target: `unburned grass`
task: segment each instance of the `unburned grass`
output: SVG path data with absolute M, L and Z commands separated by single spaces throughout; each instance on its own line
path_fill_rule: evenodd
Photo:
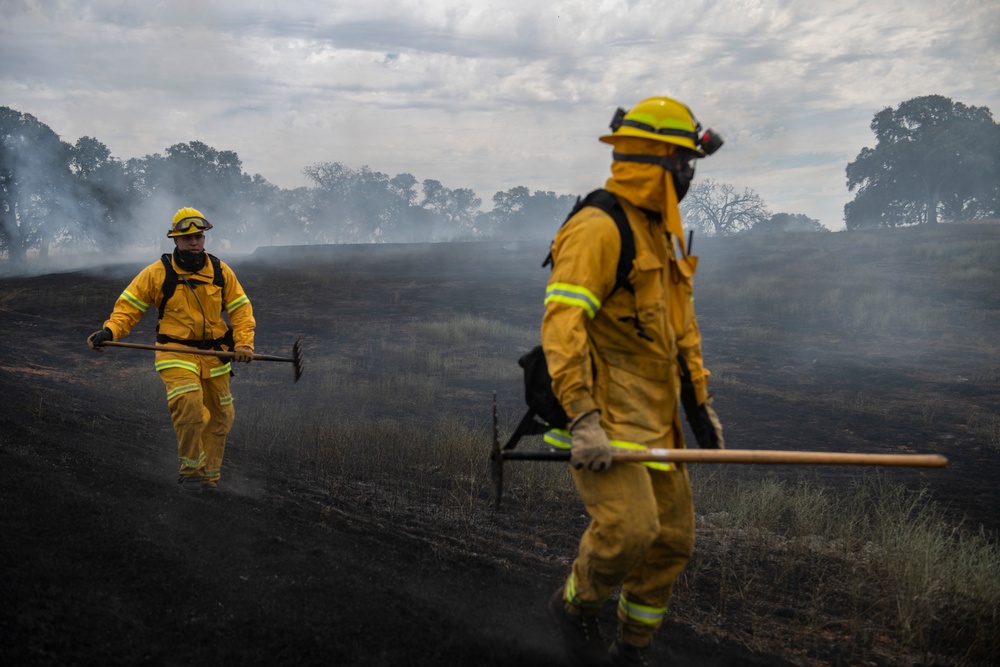
M 722 470 L 696 476 L 694 484 L 702 544 L 684 581 L 712 581 L 716 596 L 707 600 L 721 615 L 745 608 L 758 621 L 780 611 L 805 633 L 836 626 L 853 638 L 853 651 L 857 660 L 869 659 L 877 636 L 891 636 L 900 648 L 913 655 L 959 656 L 959 664 L 980 664 L 1000 657 L 996 631 L 1000 610 L 1000 548 L 994 539 L 982 532 L 968 532 L 952 524 L 924 492 L 909 490 L 877 473 L 860 477 L 849 489 L 836 490 L 809 483 L 792 484 L 769 477 L 745 477 Z M 693 589 L 682 589 L 680 599 L 697 594 Z

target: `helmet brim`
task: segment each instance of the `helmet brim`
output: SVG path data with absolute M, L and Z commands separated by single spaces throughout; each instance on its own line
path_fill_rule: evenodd
M 694 141 L 686 137 L 661 135 L 628 126 L 624 126 L 617 129 L 614 133 L 600 136 L 599 140 L 610 145 L 614 145 L 617 139 L 624 137 L 640 138 L 663 143 L 667 143 L 687 149 L 694 152 L 700 157 L 705 157 L 704 151 L 695 145 Z

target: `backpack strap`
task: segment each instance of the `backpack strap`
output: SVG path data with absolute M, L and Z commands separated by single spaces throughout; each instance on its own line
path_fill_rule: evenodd
M 629 292 L 634 294 L 634 287 L 628 277 L 632 269 L 636 254 L 635 239 L 624 210 L 617 198 L 608 191 L 601 189 L 594 192 L 594 201 L 591 205 L 596 206 L 607 213 L 614 221 L 618 228 L 621 240 L 621 249 L 616 270 L 616 282 L 608 296 L 614 293 L 617 289 L 622 288 Z
M 623 288 L 634 294 L 634 288 L 628 278 L 631 271 L 636 254 L 634 237 L 625 212 L 618 199 L 614 194 L 602 188 L 592 191 L 582 199 L 578 197 L 576 203 L 561 226 L 565 224 L 583 208 L 590 206 L 600 209 L 613 219 L 619 232 L 621 240 L 621 248 L 616 269 L 615 283 L 608 296 L 612 295 L 618 288 Z M 543 269 L 554 264 L 550 246 L 550 251 L 542 265 Z
M 167 302 L 174 294 L 179 281 L 179 277 L 172 264 L 171 253 L 164 253 L 161 257 L 161 261 L 165 268 L 165 278 L 161 290 L 162 294 L 158 309 L 158 319 L 160 320 L 164 317 L 165 306 Z

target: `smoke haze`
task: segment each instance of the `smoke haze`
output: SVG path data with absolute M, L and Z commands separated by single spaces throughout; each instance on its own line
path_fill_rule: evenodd
M 605 178 L 610 155 L 596 140 L 618 106 L 629 107 L 645 97 L 666 93 L 686 102 L 702 122 L 727 138 L 725 150 L 704 165 L 701 176 L 755 189 L 775 211 L 801 213 L 834 230 L 842 227 L 843 205 L 851 198 L 844 184 L 844 166 L 870 140 L 869 123 L 877 110 L 932 91 L 975 105 L 999 108 L 998 7 L 991 0 L 960 0 L 944 12 L 929 0 L 900 4 L 851 1 L 826 5 L 800 0 L 773 2 L 691 2 L 665 10 L 658 0 L 591 3 L 568 0 L 542 4 L 517 0 L 498 7 L 446 0 L 349 3 L 289 2 L 126 3 L 89 0 L 82 2 L 7 2 L 0 27 L 0 103 L 38 116 L 67 137 L 98 136 L 118 156 L 147 156 L 189 138 L 238 149 L 248 171 L 290 190 L 309 185 L 302 168 L 327 161 L 440 181 L 484 196 L 523 185 L 533 192 L 585 193 Z

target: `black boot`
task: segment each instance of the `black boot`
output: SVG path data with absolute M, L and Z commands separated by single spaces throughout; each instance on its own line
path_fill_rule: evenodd
M 607 646 L 601 632 L 597 615 L 572 615 L 566 610 L 562 587 L 555 592 L 550 601 L 549 606 L 550 612 L 557 625 L 565 651 L 572 665 L 583 667 L 609 667 L 610 663 Z
M 612 645 L 609 651 L 610 660 L 614 667 L 646 667 L 652 664 L 647 659 L 645 649 L 636 647 L 617 639 Z

